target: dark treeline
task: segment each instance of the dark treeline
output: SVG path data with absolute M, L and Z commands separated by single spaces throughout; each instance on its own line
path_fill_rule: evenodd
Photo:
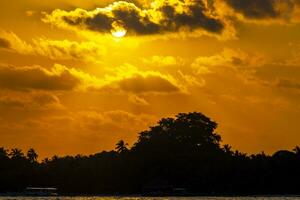
M 158 124 L 139 134 L 137 142 L 131 148 L 122 140 L 117 143 L 115 150 L 108 152 L 104 151 L 87 157 L 82 155 L 61 157 L 55 156 L 50 159 L 45 159 L 41 162 L 37 161 L 38 155 L 32 148 L 25 154 L 19 149 L 7 150 L 0 147 L 0 192 L 21 191 L 26 187 L 58 187 L 60 194 L 151 194 L 155 192 L 168 193 L 179 188 L 187 194 L 219 195 L 280 194 L 300 194 L 300 148 L 296 147 L 293 151 L 281 150 L 272 155 L 263 154 L 249 155 L 237 151 L 233 151 L 229 145 L 221 145 L 221 136 L 215 132 L 217 124 L 202 114 L 194 112 L 177 114 L 176 118 L 165 118 L 160 120 Z

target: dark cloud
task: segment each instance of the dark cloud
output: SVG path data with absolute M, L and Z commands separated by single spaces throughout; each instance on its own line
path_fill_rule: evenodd
M 9 41 L 3 38 L 0 38 L 0 48 L 6 48 L 6 49 L 10 48 L 11 45 Z
M 0 88 L 19 90 L 35 89 L 42 90 L 70 90 L 76 87 L 80 82 L 78 78 L 72 75 L 69 71 L 65 70 L 59 73 L 51 72 L 53 71 L 48 71 L 40 67 L 0 67 Z
M 295 5 L 299 3 L 299 1 L 297 0 L 226 0 L 227 4 L 231 7 L 237 12 L 243 14 L 244 17 L 251 19 L 270 19 L 286 17 L 292 12 Z
M 172 5 L 171 5 L 166 1 L 163 6 L 162 5 L 159 9 L 161 13 L 162 13 L 164 17 L 162 21 L 163 27 L 166 29 L 170 29 L 174 31 L 178 30 L 183 27 L 192 30 L 199 28 L 201 28 L 207 31 L 215 33 L 219 33 L 223 30 L 224 26 L 222 22 L 220 20 L 210 17 L 205 14 L 205 12 L 209 8 L 206 8 L 203 2 L 204 1 L 194 1 L 195 3 L 190 5 L 186 5 L 187 12 L 179 13 L 176 10 L 176 6 Z
M 122 1 L 116 2 L 105 8 L 100 8 L 90 11 L 79 9 L 70 12 L 59 10 L 55 10 L 50 14 L 45 16 L 44 21 L 58 25 L 64 24 L 71 27 L 75 27 L 89 30 L 104 33 L 108 33 L 112 30 L 114 30 L 116 26 L 126 29 L 129 34 L 147 35 L 168 32 L 174 32 L 183 29 L 187 31 L 192 31 L 198 29 L 204 30 L 208 32 L 218 34 L 222 33 L 225 25 L 223 21 L 210 14 L 209 9 L 203 0 L 181 0 L 169 1 L 155 0 L 148 9 L 138 8 L 135 4 Z
M 115 16 L 111 19 L 120 23 L 120 25 L 123 25 L 125 29 L 126 29 L 130 32 L 136 33 L 139 34 L 152 34 L 160 32 L 162 28 L 159 24 L 154 23 L 150 18 L 151 16 L 147 14 L 143 16 L 141 12 L 143 11 L 139 9 L 139 8 L 132 4 L 129 4 L 124 2 L 120 2 L 118 6 L 114 9 L 112 11 L 113 16 Z

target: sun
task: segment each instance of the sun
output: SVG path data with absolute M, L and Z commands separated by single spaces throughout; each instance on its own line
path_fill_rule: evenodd
M 114 21 L 116 22 L 113 22 L 111 26 L 112 26 L 111 33 L 114 37 L 119 38 L 121 38 L 125 36 L 127 32 L 127 31 L 124 26 L 123 22 L 119 21 Z
M 116 30 L 112 30 L 111 32 L 113 36 L 117 38 L 121 38 L 125 36 L 127 32 L 126 30 L 122 28 L 123 29 Z

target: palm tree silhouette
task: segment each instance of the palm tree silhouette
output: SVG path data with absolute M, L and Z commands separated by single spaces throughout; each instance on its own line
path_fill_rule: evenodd
M 38 155 L 34 149 L 32 148 L 30 148 L 27 153 L 27 157 L 30 162 L 34 162 L 37 161 Z
M 15 148 L 11 149 L 11 150 L 9 154 L 11 157 L 11 158 L 15 159 L 19 159 L 24 157 L 24 155 L 21 149 Z
M 122 153 L 121 154 L 126 152 L 127 150 L 128 152 L 128 147 L 127 149 L 128 143 L 126 143 L 122 140 L 121 139 L 118 143 L 117 141 L 116 147 L 117 148 L 115 148 L 118 153 Z

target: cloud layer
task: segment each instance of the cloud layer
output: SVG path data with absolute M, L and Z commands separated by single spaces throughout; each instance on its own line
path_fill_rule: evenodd
M 135 4 L 122 1 L 115 2 L 109 6 L 89 11 L 79 8 L 70 12 L 57 9 L 50 14 L 46 14 L 43 20 L 45 22 L 51 23 L 61 27 L 78 28 L 103 33 L 109 33 L 120 28 L 126 29 L 129 34 L 144 35 L 148 35 L 169 32 L 177 32 L 181 30 L 193 31 L 198 29 L 203 30 L 209 33 L 220 34 L 224 29 L 225 23 L 210 12 L 206 1 L 202 0 L 177 0 L 167 1 L 157 0 L 150 4 L 150 8 L 138 8 Z
M 73 74 L 69 69 L 59 65 L 57 65 L 50 71 L 38 66 L 24 67 L 4 66 L 0 66 L 0 88 L 18 90 L 27 90 L 31 89 L 44 90 L 71 90 L 80 84 L 80 79 Z
M 38 38 L 34 39 L 33 38 L 31 42 L 27 42 L 21 39 L 19 36 L 12 32 L 4 31 L 0 29 L 0 48 L 5 49 L 9 51 L 14 52 L 25 55 L 29 55 L 44 56 L 54 60 L 74 60 L 90 62 L 97 62 L 99 58 L 105 54 L 105 49 L 103 46 L 91 41 L 87 41 L 81 42 L 66 40 L 52 40 L 45 37 Z
M 105 34 L 125 29 L 129 35 L 149 35 L 165 33 L 192 32 L 204 33 L 219 36 L 233 37 L 235 33 L 235 28 L 231 27 L 235 20 L 253 21 L 266 23 L 266 20 L 290 22 L 298 22 L 300 18 L 300 0 L 208 0 L 155 0 L 147 6 L 139 7 L 135 4 L 124 1 L 117 1 L 105 7 L 88 10 L 78 8 L 72 11 L 66 11 L 58 9 L 49 14 L 44 13 L 43 21 L 57 26 L 63 28 L 79 30 L 85 30 Z

